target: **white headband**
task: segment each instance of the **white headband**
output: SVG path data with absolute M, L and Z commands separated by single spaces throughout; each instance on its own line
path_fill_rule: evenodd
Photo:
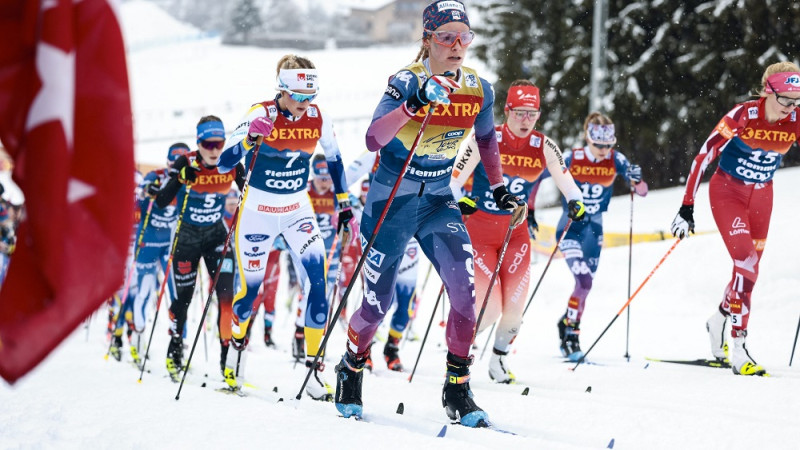
M 310 89 L 315 91 L 318 89 L 317 82 L 318 75 L 316 69 L 280 69 L 278 78 L 277 79 L 277 90 L 288 90 L 293 91 Z

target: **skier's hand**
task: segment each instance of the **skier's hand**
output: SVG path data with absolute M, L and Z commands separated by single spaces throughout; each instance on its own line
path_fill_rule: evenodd
M 189 165 L 184 166 L 178 171 L 177 178 L 180 183 L 185 184 L 193 184 L 197 178 L 197 174 L 201 169 L 197 161 L 193 160 Z
M 144 186 L 144 194 L 152 198 L 156 197 L 159 192 L 161 188 L 160 179 L 156 179 Z
M 695 232 L 695 224 L 693 218 L 693 205 L 682 205 L 672 223 L 671 228 L 672 236 L 682 239 L 689 237 L 689 234 Z
M 580 221 L 584 219 L 586 210 L 583 202 L 578 200 L 570 200 L 568 203 L 568 217 L 575 221 Z
M 350 231 L 350 223 L 354 216 L 353 215 L 351 206 L 349 200 L 339 200 L 339 208 L 337 230 L 337 234 L 340 234 L 341 248 L 344 249 L 349 245 L 351 235 Z
M 535 218 L 533 208 L 528 210 L 527 218 L 529 233 L 532 239 L 536 240 L 535 232 L 538 232 L 539 230 L 538 224 Z
M 512 213 L 511 223 L 514 228 L 523 222 L 527 215 L 527 204 L 517 197 L 510 194 L 504 184 L 493 190 L 493 196 L 498 208 L 509 211 Z
M 629 166 L 626 174 L 626 178 L 634 184 L 641 182 L 642 178 L 642 171 L 641 166 L 633 164 Z
M 449 71 L 442 74 L 433 76 L 427 79 L 416 93 L 410 96 L 406 102 L 406 106 L 409 111 L 414 113 L 426 105 L 432 102 L 434 103 L 449 104 L 449 95 L 453 92 L 461 88 L 461 84 L 454 80 L 455 74 Z
M 274 124 L 271 119 L 265 116 L 258 117 L 251 121 L 248 130 L 247 143 L 251 146 L 254 144 L 259 136 L 269 136 L 274 128 Z
M 461 213 L 464 216 L 473 214 L 477 211 L 476 202 L 478 199 L 478 197 L 471 198 L 467 196 L 465 196 L 458 200 L 458 206 Z

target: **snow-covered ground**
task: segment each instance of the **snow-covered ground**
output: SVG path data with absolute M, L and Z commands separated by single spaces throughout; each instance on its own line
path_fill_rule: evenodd
M 556 325 L 572 289 L 572 275 L 562 260 L 554 260 L 531 306 L 508 363 L 519 379 L 516 385 L 495 385 L 487 375 L 488 355 L 473 366 L 472 392 L 496 425 L 518 435 L 448 426 L 445 438 L 434 437 L 448 421 L 440 402 L 445 357 L 444 334 L 438 314 L 412 384 L 406 375 L 388 371 L 380 358 L 383 343 L 375 344 L 375 372 L 364 376 L 365 422 L 341 419 L 332 404 L 295 399 L 306 371 L 290 361 L 293 313 L 285 307 L 285 280 L 281 283 L 275 332 L 278 349 L 267 349 L 261 341 L 262 329 L 257 325 L 248 351 L 246 399 L 217 393 L 212 388 L 221 385 L 214 331 L 208 333 L 208 360 L 201 337 L 180 401 L 175 400 L 177 386 L 167 379 L 164 364 L 167 343 L 165 311 L 161 310 L 146 374 L 141 385 L 126 353 L 122 362 L 106 361 L 105 310 L 98 311 L 86 328 L 77 329 L 45 362 L 14 386 L 0 384 L 0 448 L 221 448 L 225 447 L 314 448 L 606 448 L 613 439 L 615 449 L 797 448 L 800 431 L 800 361 L 787 367 L 800 309 L 795 297 L 799 289 L 795 225 L 800 218 L 795 197 L 800 185 L 800 169 L 782 169 L 776 176 L 773 221 L 753 298 L 748 345 L 754 358 L 774 375 L 768 378 L 736 377 L 728 370 L 648 362 L 645 357 L 687 359 L 710 357 L 704 323 L 719 303 L 732 266 L 718 233 L 695 236 L 680 243 L 631 304 L 630 361 L 625 360 L 625 312 L 589 355 L 597 365 L 585 365 L 572 372 L 559 356 Z M 229 126 L 235 122 L 251 102 L 271 96 L 275 62 L 282 52 L 245 48 L 227 48 L 210 39 L 133 51 L 129 56 L 137 125 L 137 156 L 161 162 L 164 143 L 142 143 L 148 135 L 167 136 L 175 126 L 190 139 L 198 116 L 216 111 Z M 387 75 L 416 53 L 414 48 L 310 53 L 325 78 L 320 103 L 335 116 L 369 115 L 381 92 Z M 582 323 L 582 344 L 586 351 L 627 300 L 628 247 L 605 249 Z M 681 202 L 682 190 L 665 189 L 634 200 L 634 230 L 641 233 L 666 230 Z M 674 241 L 637 244 L 633 249 L 633 289 L 639 286 Z M 631 200 L 625 196 L 613 199 L 605 219 L 606 231 L 628 232 Z M 433 276 L 423 295 L 415 331 L 421 336 L 430 317 L 439 283 Z M 345 334 L 338 325 L 332 333 L 325 377 L 334 382 L 333 366 L 344 350 Z M 697 197 L 696 216 L 698 231 L 714 231 L 704 183 Z M 400 352 L 405 365 L 411 368 L 421 346 L 418 341 L 405 343 Z M 196 331 L 202 301 L 198 296 L 191 307 L 190 336 Z M 536 210 L 540 223 L 554 225 L 560 213 L 556 210 Z M 148 7 L 129 1 L 121 9 L 128 19 Z M 538 257 L 532 268 L 533 285 L 543 271 L 546 258 Z M 361 149 L 347 148 L 345 159 L 348 163 Z M 478 336 L 477 359 L 487 336 Z M 394 412 L 401 401 L 406 409 L 402 416 Z M 422 265 L 418 290 L 428 267 Z

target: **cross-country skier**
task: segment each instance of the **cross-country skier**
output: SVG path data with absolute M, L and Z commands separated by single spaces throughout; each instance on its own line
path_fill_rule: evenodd
M 219 310 L 219 326 L 221 350 L 221 365 L 223 369 L 231 335 L 231 306 L 233 298 L 234 257 L 232 252 L 228 252 L 221 262 L 222 252 L 228 232 L 223 216 L 226 197 L 234 182 L 242 190 L 244 182 L 244 168 L 238 164 L 233 172 L 220 173 L 218 165 L 225 141 L 225 131 L 222 121 L 216 116 L 211 115 L 202 117 L 197 126 L 197 150 L 181 156 L 173 163 L 170 179 L 156 195 L 156 207 L 165 208 L 177 197 L 176 207 L 180 215 L 185 201 L 186 207 L 181 218 L 180 228 L 174 238 L 176 239 L 172 269 L 177 295 L 170 307 L 171 337 L 167 353 L 167 369 L 174 381 L 180 381 L 179 373 L 183 368 L 183 332 L 190 303 L 194 294 L 200 259 L 204 260 L 208 274 L 213 280 L 219 267 L 220 273 L 216 288 Z
M 317 144 L 323 148 L 338 201 L 338 229 L 347 227 L 352 214 L 345 186 L 341 157 L 330 120 L 313 101 L 318 92 L 318 74 L 311 60 L 294 55 L 284 55 L 277 64 L 277 94 L 274 99 L 255 104 L 237 127 L 220 161 L 223 168 L 231 167 L 244 157 L 249 167 L 257 137 L 263 136 L 245 197 L 240 210 L 235 234 L 237 253 L 241 262 L 242 286 L 234 301 L 233 335 L 235 348 L 241 352 L 247 344 L 246 334 L 251 318 L 253 301 L 263 280 L 267 264 L 267 255 L 277 234 L 282 234 L 288 245 L 305 290 L 304 333 L 308 368 L 316 356 L 326 323 L 328 311 L 325 289 L 325 249 L 317 222 L 307 194 L 310 160 Z M 325 366 L 318 364 L 306 390 L 311 397 L 320 400 L 332 400 L 332 388 L 319 376 Z M 231 352 L 225 378 L 233 389 L 238 387 L 234 370 L 237 360 Z
M 723 359 L 729 356 L 734 374 L 766 376 L 766 370 L 755 362 L 745 345 L 752 293 L 758 274 L 760 261 L 766 244 L 773 201 L 773 175 L 780 165 L 783 157 L 800 136 L 800 120 L 797 109 L 800 104 L 800 69 L 795 63 L 781 62 L 768 66 L 762 76 L 759 98 L 738 104 L 722 118 L 701 148 L 691 167 L 682 204 L 671 226 L 672 234 L 682 239 L 694 231 L 693 209 L 695 197 L 705 168 L 720 155 L 719 164 L 709 183 L 709 196 L 713 216 L 733 263 L 732 277 L 724 291 L 722 302 L 706 323 L 714 358 Z M 726 344 L 725 329 L 729 318 L 731 327 L 729 343 L 734 345 Z M 731 351 L 730 355 L 725 354 L 728 347 Z
M 532 206 L 537 185 L 545 170 L 551 174 L 557 186 L 568 201 L 568 216 L 574 220 L 583 219 L 583 197 L 567 169 L 559 147 L 548 137 L 533 129 L 540 115 L 540 90 L 527 80 L 517 80 L 511 83 L 504 108 L 506 123 L 496 128 L 504 177 L 510 193 L 517 196 Z M 476 314 L 480 311 L 501 251 L 505 234 L 512 218 L 510 212 L 499 208 L 493 198 L 486 172 L 479 159 L 477 144 L 473 136 L 461 148 L 451 182 L 455 195 L 460 195 L 461 189 L 473 174 L 472 194 L 476 198 L 464 197 L 459 201 L 462 213 L 471 217 L 465 223 L 473 244 L 475 260 Z M 520 226 L 513 231 L 480 326 L 480 331 L 492 325 L 503 314 L 496 331 L 489 371 L 490 378 L 501 383 L 512 383 L 516 378 L 508 368 L 507 357 L 512 343 L 519 332 L 530 280 L 530 239 L 538 228 L 532 207 L 528 212 L 528 231 Z
M 603 241 L 603 214 L 607 210 L 613 191 L 613 182 L 619 174 L 634 190 L 637 195 L 644 197 L 648 191 L 647 183 L 642 180 L 642 167 L 630 163 L 624 154 L 614 148 L 616 143 L 615 128 L 610 118 L 598 112 L 591 112 L 585 120 L 583 128 L 587 145 L 581 148 L 577 148 L 565 153 L 565 161 L 573 178 L 581 190 L 585 207 L 585 221 L 573 221 L 559 248 L 575 280 L 575 286 L 568 300 L 566 312 L 557 322 L 562 355 L 575 362 L 583 356 L 579 343 L 580 324 L 587 297 L 591 289 L 594 277 L 598 267 Z M 565 227 L 572 209 L 562 196 L 562 205 L 564 210 L 555 232 L 560 233 Z
M 361 393 L 363 370 L 373 336 L 391 304 L 400 262 L 408 241 L 414 236 L 444 282 L 452 303 L 446 331 L 448 350 L 446 361 L 446 379 L 442 394 L 442 403 L 448 416 L 467 426 L 486 426 L 489 417 L 475 402 L 469 386 L 470 365 L 473 359 L 470 352 L 475 324 L 472 247 L 449 183 L 454 160 L 460 144 L 474 125 L 481 158 L 486 168 L 493 195 L 501 209 L 516 210 L 523 221 L 526 204 L 509 193 L 503 183 L 492 112 L 494 97 L 491 85 L 473 70 L 462 66 L 466 51 L 474 36 L 463 4 L 459 1 L 439 0 L 424 8 L 422 46 L 415 62 L 396 73 L 391 79 L 375 111 L 366 138 L 367 150 L 381 152 L 380 163 L 368 193 L 361 226 L 362 246 L 368 242 L 399 175 L 403 177 L 372 248 L 367 253 L 363 271 L 366 287 L 361 306 L 351 317 L 346 351 L 337 367 L 336 407 L 345 417 L 362 415 Z M 431 119 L 416 147 L 411 149 L 429 110 Z M 413 154 L 406 171 L 402 172 L 407 157 L 413 149 Z

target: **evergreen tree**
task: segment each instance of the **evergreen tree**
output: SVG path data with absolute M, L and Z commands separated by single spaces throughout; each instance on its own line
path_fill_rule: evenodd
M 603 110 L 616 124 L 620 149 L 633 161 L 643 166 L 646 178 L 653 188 L 682 184 L 697 151 L 720 118 L 736 104 L 747 99 L 758 87 L 765 66 L 781 60 L 797 61 L 800 42 L 796 37 L 800 31 L 800 5 L 790 0 L 745 0 L 711 1 L 644 0 L 633 3 L 625 0 L 609 0 L 606 93 L 602 100 Z M 581 126 L 588 111 L 591 53 L 592 1 L 548 2 L 537 0 L 522 0 L 511 2 L 494 1 L 481 8 L 485 14 L 485 27 L 477 30 L 484 42 L 476 45 L 478 55 L 499 75 L 496 86 L 499 109 L 502 105 L 508 84 L 515 78 L 529 78 L 542 89 L 543 118 L 539 128 L 565 146 L 582 145 Z M 798 164 L 800 157 L 795 149 L 784 160 L 785 164 Z
M 231 25 L 225 33 L 229 35 L 242 35 L 242 42 L 245 44 L 249 43 L 251 32 L 261 27 L 262 23 L 260 10 L 256 5 L 253 0 L 239 0 L 231 15 Z

